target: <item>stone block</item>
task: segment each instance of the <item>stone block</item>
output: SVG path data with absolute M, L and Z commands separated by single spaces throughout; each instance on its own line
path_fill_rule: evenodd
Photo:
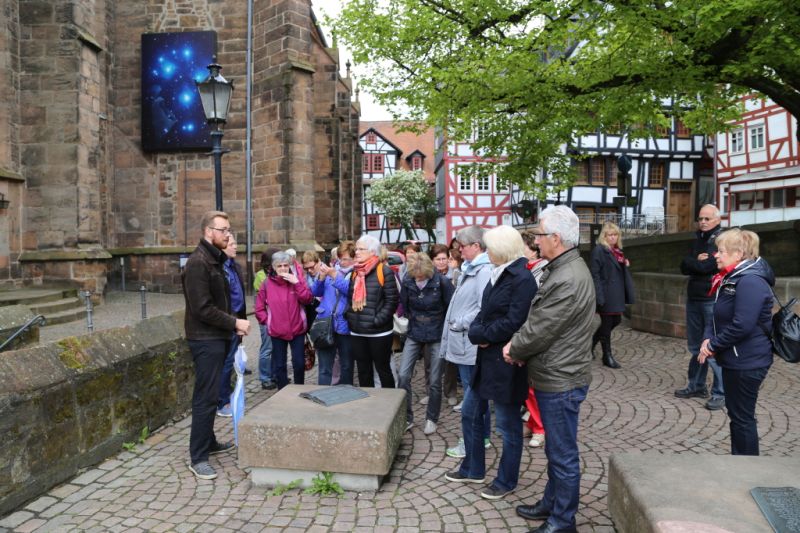
M 752 533 L 771 531 L 770 526 L 750 494 L 751 489 L 757 487 L 800 487 L 800 457 L 763 457 L 698 454 L 673 455 L 656 452 L 615 454 L 610 457 L 608 480 L 608 508 L 617 533 L 721 533 L 725 532 Z
M 362 489 L 366 486 L 377 488 L 383 476 L 388 474 L 403 435 L 405 423 L 405 390 L 364 388 L 369 397 L 342 404 L 326 407 L 299 396 L 299 394 L 321 388 L 315 385 L 289 385 L 246 414 L 239 427 L 239 466 L 251 468 L 252 481 L 257 484 L 273 485 L 289 478 L 310 481 L 309 473 L 328 472 L 347 475 L 336 479 L 345 488 Z

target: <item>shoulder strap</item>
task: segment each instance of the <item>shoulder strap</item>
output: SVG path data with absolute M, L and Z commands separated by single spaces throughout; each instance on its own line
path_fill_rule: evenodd
M 384 286 L 385 279 L 384 276 L 384 263 L 380 263 L 379 266 L 381 267 L 377 269 L 377 276 L 380 286 Z

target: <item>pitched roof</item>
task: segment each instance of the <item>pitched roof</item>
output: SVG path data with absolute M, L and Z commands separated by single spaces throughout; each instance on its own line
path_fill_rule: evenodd
M 409 161 L 405 158 L 418 150 L 424 156 L 422 172 L 426 179 L 433 181 L 435 177 L 435 170 L 434 130 L 431 126 L 419 134 L 409 131 L 397 132 L 398 127 L 404 122 L 396 123 L 392 121 L 361 121 L 360 126 L 360 136 L 371 129 L 404 154 L 399 159 L 399 167 L 410 171 Z

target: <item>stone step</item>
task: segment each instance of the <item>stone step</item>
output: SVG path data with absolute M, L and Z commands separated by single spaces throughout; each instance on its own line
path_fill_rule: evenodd
M 64 298 L 57 300 L 39 303 L 29 306 L 31 310 L 34 314 L 42 314 L 46 316 L 59 312 L 74 309 L 83 309 L 85 305 L 83 301 L 77 297 L 73 297 L 71 298 Z
M 71 288 L 50 288 L 48 289 L 19 289 L 0 291 L 0 306 L 9 305 L 21 305 L 30 306 L 42 303 L 56 301 L 65 298 L 77 297 L 77 289 Z
M 43 313 L 46 320 L 45 326 L 49 326 L 83 320 L 85 325 L 86 313 L 85 308 L 80 308 L 78 309 L 69 309 L 47 314 Z M 85 333 L 85 328 L 77 328 L 76 334 L 80 334 Z

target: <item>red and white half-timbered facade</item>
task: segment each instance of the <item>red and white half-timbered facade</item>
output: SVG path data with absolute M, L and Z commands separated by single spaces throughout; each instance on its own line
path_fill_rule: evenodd
M 474 152 L 469 142 L 455 142 L 438 133 L 436 137 L 436 188 L 439 210 L 436 229 L 438 241 L 447 243 L 454 237 L 457 231 L 467 226 L 476 225 L 488 228 L 503 224 L 511 224 L 511 192 L 508 186 L 500 182 L 495 175 L 476 177 L 465 171 L 468 166 L 480 164 L 485 160 Z
M 800 215 L 800 145 L 796 138 L 797 120 L 784 109 L 768 99 L 752 95 L 744 100 L 745 112 L 730 131 L 716 134 L 715 167 L 717 182 L 717 191 L 724 224 L 731 226 L 798 219 Z

